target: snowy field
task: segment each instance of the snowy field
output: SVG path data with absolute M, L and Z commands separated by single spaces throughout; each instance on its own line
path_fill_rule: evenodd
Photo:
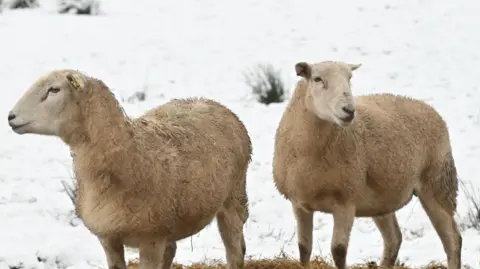
M 137 91 L 146 91 L 145 102 L 122 102 L 129 116 L 135 116 L 172 98 L 198 96 L 213 98 L 223 103 L 239 115 L 246 125 L 253 141 L 254 153 L 248 176 L 248 191 L 251 215 L 246 225 L 247 255 L 269 257 L 279 254 L 281 249 L 297 258 L 296 226 L 290 206 L 274 188 L 271 171 L 274 133 L 286 103 L 265 106 L 257 102 L 244 82 L 242 73 L 259 63 L 270 63 L 280 69 L 290 91 L 298 79 L 295 75 L 294 64 L 299 61 L 340 60 L 363 64 L 352 79 L 354 94 L 389 92 L 407 95 L 425 100 L 439 110 L 449 125 L 454 152 L 460 177 L 480 189 L 480 57 L 480 6 L 476 1 L 378 0 L 359 1 L 273 0 L 191 0 L 169 1 L 143 0 L 104 0 L 101 7 L 103 14 L 98 16 L 57 15 L 47 6 L 32 10 L 5 10 L 0 15 L 0 114 L 5 116 L 0 128 L 1 141 L 0 150 L 0 269 L 15 268 L 89 268 L 106 265 L 103 251 L 97 240 L 73 215 L 73 205 L 61 186 L 61 180 L 70 180 L 72 173 L 69 149 L 58 139 L 33 135 L 18 136 L 7 125 L 7 114 L 24 91 L 41 75 L 53 69 L 66 68 L 78 69 L 101 79 L 114 90 L 119 98 L 126 100 Z M 446 258 L 441 242 L 419 202 L 415 199 L 398 213 L 404 239 L 399 256 L 400 261 L 412 266 L 425 264 L 434 260 L 445 262 Z M 224 259 L 224 250 L 216 225 L 214 222 L 200 233 L 179 243 L 176 262 L 188 264 L 206 259 Z M 348 264 L 380 259 L 383 245 L 380 234 L 370 219 L 356 219 L 351 238 L 347 260 Z M 314 233 L 314 255 L 330 256 L 330 242 L 333 224 L 331 215 L 316 213 Z M 463 262 L 480 269 L 480 233 L 472 229 L 463 229 Z M 467 211 L 465 196 L 460 193 L 458 221 L 463 222 Z M 127 258 L 135 258 L 138 254 L 129 250 Z

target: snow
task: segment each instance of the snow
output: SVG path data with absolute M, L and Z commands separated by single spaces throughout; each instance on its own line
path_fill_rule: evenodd
M 146 90 L 146 102 L 122 103 L 130 116 L 136 116 L 152 107 L 177 97 L 202 96 L 216 99 L 237 113 L 247 126 L 253 142 L 254 154 L 248 176 L 248 191 L 251 215 L 245 227 L 247 254 L 257 257 L 271 257 L 283 251 L 297 258 L 296 227 L 289 203 L 280 196 L 274 187 L 271 170 L 274 132 L 287 102 L 265 106 L 257 103 L 243 80 L 243 72 L 259 63 L 270 63 L 280 69 L 290 92 L 297 80 L 293 67 L 297 61 L 315 62 L 330 59 L 364 64 L 355 73 L 352 81 L 354 93 L 392 92 L 422 99 L 433 105 L 444 117 L 450 128 L 452 144 L 460 178 L 471 181 L 474 188 L 480 188 L 480 126 L 479 55 L 480 38 L 478 34 L 480 5 L 472 0 L 446 1 L 407 0 L 400 2 L 389 0 L 352 1 L 346 0 L 325 2 L 310 0 L 238 0 L 220 1 L 208 0 L 154 1 L 103 0 L 101 4 L 102 16 L 55 15 L 51 0 L 44 0 L 41 8 L 30 10 L 4 10 L 0 17 L 0 115 L 5 115 L 5 121 L 0 127 L 0 269 L 21 265 L 25 268 L 90 268 L 94 266 L 106 267 L 104 253 L 97 240 L 72 214 L 73 205 L 61 186 L 62 179 L 69 181 L 72 175 L 71 160 L 68 149 L 59 139 L 34 135 L 17 136 L 6 123 L 7 113 L 29 85 L 41 75 L 53 69 L 72 68 L 81 70 L 101 79 L 114 90 L 119 99 L 126 100 L 137 91 Z M 446 258 L 441 242 L 419 202 L 415 199 L 397 213 L 404 239 L 399 256 L 401 261 L 413 266 L 425 264 L 434 260 L 445 262 Z M 224 259 L 224 250 L 216 225 L 212 223 L 197 235 L 179 242 L 176 262 L 185 263 L 198 262 L 204 259 Z M 371 220 L 358 218 L 353 228 L 347 258 L 348 264 L 380 259 L 383 245 L 380 235 Z M 330 242 L 333 221 L 330 215 L 315 213 L 314 254 L 330 257 Z M 463 233 L 462 261 L 479 269 L 480 235 L 478 231 L 466 228 Z M 464 195 L 459 193 L 458 221 L 463 222 L 469 208 Z M 137 253 L 129 249 L 127 255 L 129 259 L 137 257 Z

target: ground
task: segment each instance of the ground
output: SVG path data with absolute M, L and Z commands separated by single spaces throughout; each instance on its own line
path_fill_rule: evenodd
M 114 90 L 118 98 L 126 100 L 136 92 L 146 91 L 145 102 L 122 103 L 130 116 L 135 117 L 152 107 L 177 97 L 204 96 L 222 102 L 239 115 L 246 125 L 253 141 L 254 155 L 248 174 L 248 191 L 251 215 L 245 226 L 247 254 L 257 258 L 273 257 L 282 251 L 297 257 L 295 222 L 288 203 L 275 191 L 271 172 L 274 133 L 286 103 L 266 105 L 258 104 L 243 80 L 243 72 L 259 63 L 270 63 L 279 68 L 290 92 L 297 80 L 293 65 L 299 61 L 340 60 L 363 65 L 354 74 L 352 85 L 355 94 L 390 92 L 422 99 L 433 105 L 447 121 L 460 177 L 480 189 L 480 126 L 479 55 L 480 38 L 478 34 L 480 5 L 473 0 L 447 1 L 406 0 L 332 1 L 299 0 L 157 1 L 104 0 L 101 4 L 102 16 L 55 15 L 50 4 L 34 10 L 5 10 L 0 15 L 0 115 L 4 115 L 4 122 L 0 126 L 0 254 L 0 269 L 22 265 L 26 268 L 88 268 L 106 265 L 103 251 L 98 242 L 72 214 L 73 205 L 63 190 L 60 180 L 69 180 L 72 175 L 70 154 L 67 147 L 58 139 L 31 135 L 18 136 L 11 131 L 7 123 L 7 114 L 24 91 L 41 75 L 53 69 L 66 68 L 78 69 L 101 79 Z M 421 266 L 433 261 L 445 263 L 446 257 L 439 239 L 420 204 L 415 199 L 397 213 L 404 239 L 398 260 L 413 266 Z M 224 259 L 224 247 L 213 223 L 197 235 L 179 242 L 176 263 L 188 264 L 208 259 Z M 380 259 L 383 244 L 379 233 L 371 220 L 358 218 L 353 228 L 347 260 L 349 264 Z M 317 213 L 315 217 L 314 254 L 329 258 L 332 221 L 331 215 Z M 464 228 L 463 262 L 480 269 L 480 236 L 478 231 Z M 459 197 L 458 220 L 462 223 L 469 207 L 462 192 Z M 128 259 L 135 259 L 138 253 L 128 250 Z

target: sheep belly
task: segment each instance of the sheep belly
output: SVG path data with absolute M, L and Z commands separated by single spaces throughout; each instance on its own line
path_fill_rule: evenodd
M 375 191 L 367 190 L 363 193 L 359 192 L 354 201 L 356 208 L 356 217 L 369 217 L 382 215 L 399 210 L 400 209 L 410 202 L 413 196 L 413 189 L 406 189 L 402 192 L 388 193 L 379 196 Z M 340 191 L 333 191 L 328 193 L 325 192 L 321 192 L 312 199 L 304 199 L 297 197 L 290 198 L 291 201 L 307 211 L 319 211 L 325 213 L 332 213 L 336 206 L 340 206 L 344 203 L 345 199 L 343 199 Z
M 178 216 L 174 218 L 174 214 L 161 214 L 150 212 L 151 215 L 144 211 L 139 214 L 121 208 L 111 203 L 103 203 L 94 208 L 88 208 L 91 210 L 84 210 L 81 217 L 86 227 L 94 234 L 101 237 L 107 237 L 111 236 L 124 238 L 125 244 L 134 247 L 140 239 L 144 237 L 149 238 L 153 235 L 166 236 L 175 241 L 186 238 L 199 232 L 211 222 L 221 208 L 215 209 L 212 208 L 190 217 L 184 217 Z
M 202 230 L 208 225 L 212 222 L 214 217 L 209 216 L 198 220 L 194 224 L 190 225 L 180 224 L 175 226 L 170 234 L 167 236 L 169 241 L 176 241 L 184 239 L 196 234 Z M 139 234 L 132 231 L 132 232 L 128 234 L 123 236 L 122 242 L 125 246 L 133 248 L 138 248 L 141 242 L 147 240 L 151 240 L 154 236 L 163 236 L 162 232 L 158 234 L 154 232 L 143 234 Z
M 197 233 L 207 226 L 221 209 L 223 204 L 229 193 L 219 191 L 212 193 L 206 200 L 202 192 L 197 192 L 190 188 L 183 189 L 182 193 L 178 194 L 182 202 L 173 207 L 165 207 L 166 201 L 173 198 L 168 195 L 147 200 L 135 198 L 122 192 L 102 191 L 91 187 L 89 182 L 82 182 L 78 203 L 78 212 L 86 227 L 94 234 L 101 237 L 113 236 L 119 238 L 124 238 L 127 245 L 134 247 L 141 238 L 146 237 L 151 238 L 152 235 L 165 236 L 175 241 L 188 237 Z M 214 184 L 213 189 L 221 189 Z M 192 208 L 192 204 L 197 205 Z
M 417 181 L 407 181 L 402 178 L 398 179 L 386 178 L 376 178 L 368 177 L 362 169 L 347 169 L 343 168 L 327 169 L 316 168 L 307 176 L 303 175 L 301 176 L 290 170 L 289 177 L 284 181 L 279 180 L 279 184 L 289 200 L 308 211 L 320 211 L 326 213 L 332 213 L 335 207 L 340 206 L 346 203 L 354 203 L 356 207 L 356 216 L 372 216 L 383 215 L 397 210 L 409 203 L 413 196 Z M 392 181 L 401 183 L 394 186 L 389 185 Z M 300 169 L 297 166 L 295 171 L 304 171 L 307 169 Z M 277 179 L 283 179 L 278 176 Z
M 356 217 L 368 217 L 379 216 L 394 212 L 402 208 L 411 201 L 414 192 L 413 188 L 406 187 L 402 190 L 391 190 L 380 193 L 367 187 L 363 195 L 359 195 L 356 200 Z

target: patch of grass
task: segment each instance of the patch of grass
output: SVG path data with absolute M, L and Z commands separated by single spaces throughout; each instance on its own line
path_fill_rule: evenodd
M 245 269 L 306 269 L 294 258 L 283 255 L 270 259 L 260 259 L 256 260 L 252 259 L 247 259 L 245 265 Z M 174 264 L 173 269 L 227 269 L 227 267 L 224 263 L 218 262 L 212 262 L 208 263 L 197 263 L 187 266 L 178 264 Z M 319 257 L 314 257 L 311 261 L 310 269 L 336 269 L 331 263 L 324 259 Z M 448 268 L 438 263 L 432 263 L 425 266 L 417 268 L 409 267 L 402 265 L 393 267 L 393 269 L 446 269 Z M 369 262 L 364 264 L 357 264 L 349 266 L 350 269 L 381 269 L 375 262 Z M 132 261 L 127 265 L 128 269 L 139 269 L 138 261 Z
M 138 91 L 136 92 L 126 100 L 128 101 L 126 102 L 130 103 L 134 103 L 138 101 L 142 102 L 145 101 L 146 97 L 146 90 L 141 90 L 143 91 Z
M 0 1 L 0 5 L 3 2 L 4 2 L 3 5 L 8 8 L 13 9 L 20 9 L 35 8 L 39 7 L 39 4 L 37 0 L 7 0 L 7 1 Z
M 268 105 L 271 103 L 280 103 L 284 101 L 285 97 L 285 87 L 283 82 L 279 71 L 275 69 L 272 65 L 268 64 L 261 64 L 257 66 L 257 70 L 250 71 L 245 73 L 244 76 L 246 84 L 251 88 L 253 93 L 257 98 L 257 100 L 261 103 Z
M 61 14 L 68 13 L 79 15 L 98 15 L 100 12 L 100 2 L 97 0 L 57 0 L 58 2 L 59 8 L 58 12 Z

